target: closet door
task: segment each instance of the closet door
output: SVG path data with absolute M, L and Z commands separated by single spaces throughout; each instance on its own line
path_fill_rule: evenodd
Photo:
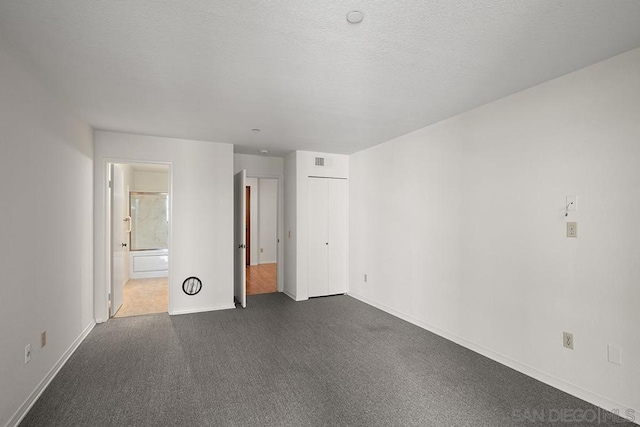
M 348 188 L 346 179 L 327 179 L 328 187 L 328 295 L 347 293 L 348 254 L 347 250 L 348 244 L 347 235 L 348 237 Z
M 308 178 L 308 292 L 309 297 L 328 295 L 328 188 L 327 179 L 319 178 Z

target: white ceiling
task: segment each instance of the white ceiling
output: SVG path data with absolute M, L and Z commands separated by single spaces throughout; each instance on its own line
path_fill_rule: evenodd
M 0 37 L 37 66 L 44 79 L 94 128 L 143 134 L 236 143 L 236 152 L 255 154 L 264 147 L 277 156 L 298 149 L 340 153 L 352 153 L 610 57 L 640 46 L 640 0 L 513 0 L 491 1 L 465 0 L 366 0 L 152 0 L 0 0 Z M 347 12 L 360 9 L 366 16 L 361 24 L 346 23 Z

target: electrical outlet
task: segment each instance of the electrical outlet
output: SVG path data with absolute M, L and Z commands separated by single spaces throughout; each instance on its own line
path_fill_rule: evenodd
M 31 346 L 29 343 L 25 348 L 24 358 L 25 362 L 23 363 L 28 364 L 31 358 Z
M 42 349 L 45 345 L 46 347 L 47 339 L 47 334 L 46 330 L 41 333 L 41 347 Z
M 577 238 L 577 222 L 567 222 L 567 227 L 566 234 L 568 238 Z
M 569 332 L 563 332 L 563 347 L 574 350 L 574 341 L 573 334 Z
M 364 275 L 364 282 L 367 282 L 368 281 L 368 277 L 366 273 Z

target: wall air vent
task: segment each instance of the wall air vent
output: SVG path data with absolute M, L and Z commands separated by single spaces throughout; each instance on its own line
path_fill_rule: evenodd
M 325 159 L 321 157 L 315 157 L 315 166 L 317 166 L 324 167 L 325 163 Z
M 184 280 L 182 288 L 185 293 L 186 294 L 191 296 L 195 295 L 200 292 L 202 287 L 202 283 L 200 279 L 192 276 Z

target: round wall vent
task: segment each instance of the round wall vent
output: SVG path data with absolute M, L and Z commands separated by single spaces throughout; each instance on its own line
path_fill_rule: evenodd
M 200 291 L 202 287 L 202 283 L 200 279 L 196 277 L 190 277 L 185 279 L 183 283 L 182 288 L 186 295 L 191 295 L 191 296 L 195 295 Z

